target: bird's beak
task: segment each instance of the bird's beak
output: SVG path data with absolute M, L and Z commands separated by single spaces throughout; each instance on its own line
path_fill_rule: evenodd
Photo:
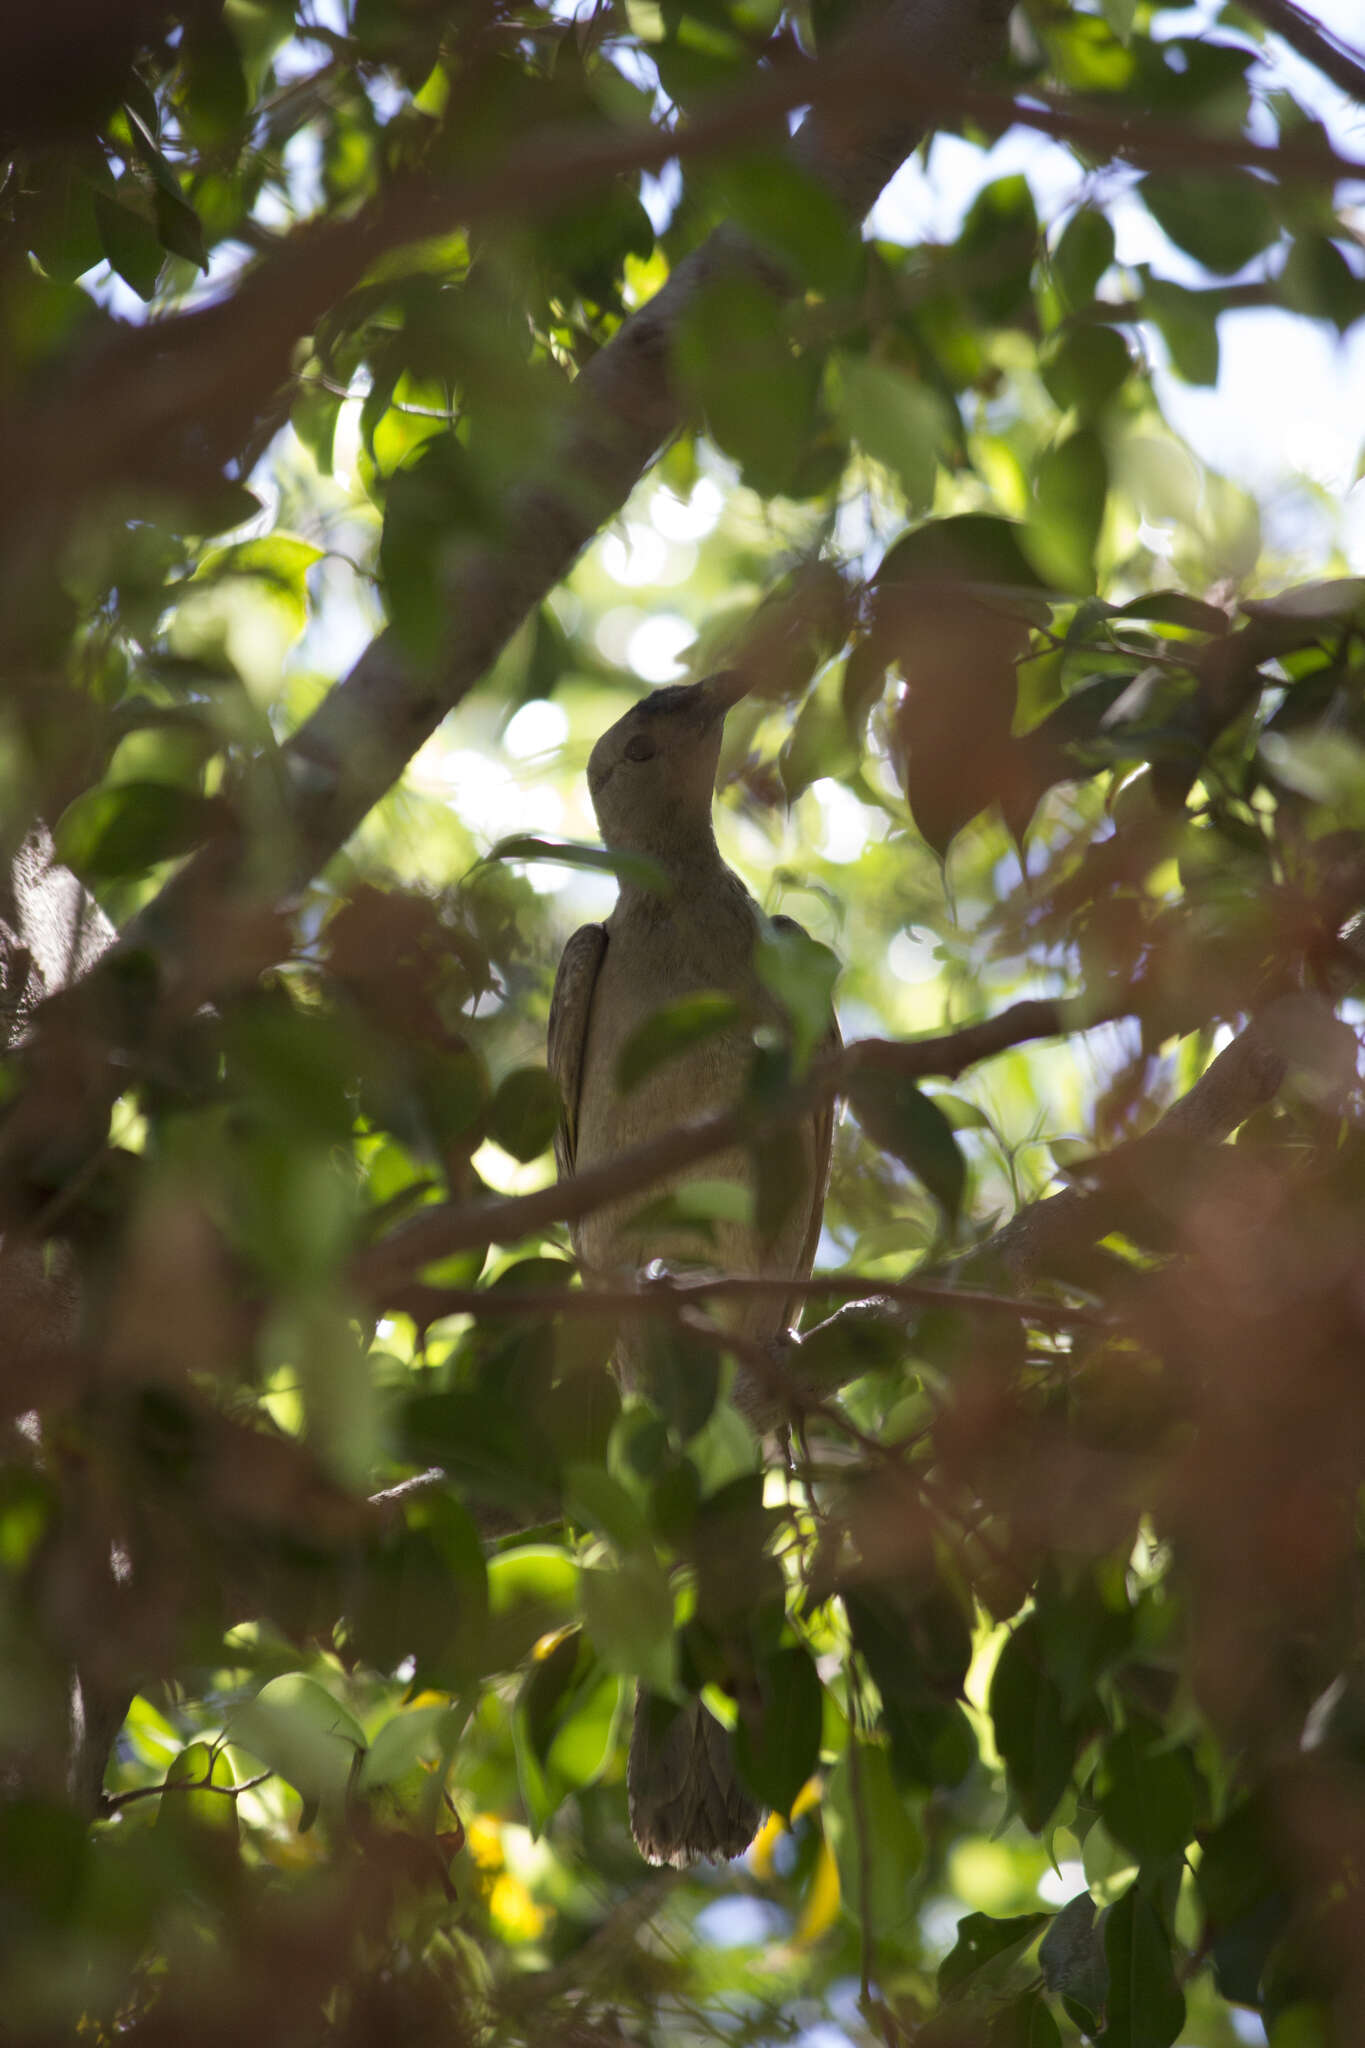
M 697 686 L 702 702 L 712 717 L 721 717 L 747 694 L 750 687 L 749 679 L 740 669 L 724 669 L 702 679 Z

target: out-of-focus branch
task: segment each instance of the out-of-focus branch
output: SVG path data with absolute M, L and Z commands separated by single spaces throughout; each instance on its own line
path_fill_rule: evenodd
M 1290 1063 L 1284 1027 L 1292 1012 L 1314 999 L 1293 994 L 1267 1006 L 1215 1059 L 1188 1091 L 1165 1112 L 1152 1129 L 1105 1158 L 1106 1168 L 1171 1142 L 1217 1145 L 1226 1139 L 1253 1112 L 1272 1100 L 1284 1082 Z M 1091 1244 L 1114 1227 L 1120 1197 L 1110 1188 L 1089 1189 L 1069 1187 L 1024 1209 L 972 1255 L 971 1265 L 1001 1266 L 1023 1286 L 1051 1252 L 1066 1244 L 1074 1244 L 1082 1233 Z
M 1254 16 L 1324 75 L 1357 101 L 1365 101 L 1365 60 L 1340 43 L 1331 32 L 1291 0 L 1242 0 L 1243 10 Z
M 491 1316 L 495 1318 L 671 1314 L 695 1304 L 758 1299 L 789 1300 L 812 1298 L 885 1301 L 908 1307 L 948 1308 L 1004 1316 L 1050 1328 L 1066 1328 L 1099 1320 L 1092 1311 L 941 1282 L 898 1282 L 852 1273 L 826 1273 L 803 1280 L 757 1276 L 698 1277 L 674 1276 L 609 1287 L 515 1289 L 410 1285 L 386 1296 L 382 1306 L 408 1313 L 422 1326 L 453 1315 Z
M 751 1143 L 847 1089 L 862 1074 L 891 1071 L 907 1079 L 957 1075 L 984 1058 L 1026 1042 L 1091 1028 L 1124 1013 L 1123 1004 L 1100 1011 L 1080 1002 L 1037 999 L 1016 1004 L 997 1015 L 947 1033 L 912 1041 L 864 1039 L 814 1063 L 805 1079 L 790 1090 L 780 1106 L 760 1117 L 741 1105 L 680 1126 L 556 1184 L 528 1194 L 485 1203 L 432 1205 L 357 1256 L 351 1268 L 351 1284 L 363 1299 L 380 1302 L 431 1260 L 493 1243 L 509 1243 L 554 1223 L 572 1221 L 739 1144 Z

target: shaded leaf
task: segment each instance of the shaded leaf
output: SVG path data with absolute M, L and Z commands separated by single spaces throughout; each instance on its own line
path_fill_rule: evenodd
M 951 1223 L 957 1219 L 966 1185 L 966 1167 L 951 1123 L 934 1102 L 911 1081 L 894 1072 L 870 1071 L 857 1075 L 849 1090 L 849 1101 L 868 1136 L 884 1150 L 889 1151 L 919 1177 L 941 1205 Z
M 1173 1967 L 1171 1940 L 1147 1897 L 1136 1883 L 1109 1910 L 1105 1931 L 1105 1950 L 1110 1982 L 1105 2048 L 1171 2048 L 1184 2025 L 1186 2006 Z
M 744 1014 L 736 997 L 716 991 L 703 991 L 680 998 L 656 1011 L 630 1033 L 619 1054 L 616 1073 L 617 1086 L 626 1093 L 657 1068 L 686 1051 L 741 1023 Z
M 735 1734 L 736 1757 L 746 1784 L 759 1800 L 784 1816 L 818 1764 L 823 1710 L 823 1691 L 810 1653 L 803 1645 L 791 1644 L 773 1650 L 757 1664 L 758 1710 L 742 1710 Z

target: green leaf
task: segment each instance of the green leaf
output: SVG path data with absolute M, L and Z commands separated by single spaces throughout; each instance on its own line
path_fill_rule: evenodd
M 784 156 L 768 155 L 735 160 L 713 181 L 719 211 L 792 271 L 799 283 L 825 295 L 843 294 L 854 289 L 864 260 L 861 239 L 827 186 Z
M 1093 299 L 1101 279 L 1114 261 L 1115 247 L 1114 231 L 1107 217 L 1096 209 L 1083 206 L 1072 216 L 1051 255 L 1052 273 L 1071 311 L 1078 311 Z
M 924 513 L 932 505 L 939 460 L 948 445 L 951 424 L 944 400 L 914 375 L 852 354 L 839 358 L 840 414 L 849 431 L 869 455 L 884 465 L 900 482 L 910 513 Z
M 157 1831 L 183 1839 L 205 1830 L 225 1837 L 235 1844 L 239 1835 L 237 1804 L 230 1792 L 236 1780 L 226 1751 L 202 1741 L 189 1744 L 168 1766 L 165 1783 L 168 1787 L 188 1784 L 204 1787 L 197 1790 L 165 1792 L 159 1802 L 156 1820 Z
M 977 194 L 969 209 L 957 241 L 957 257 L 961 275 L 971 281 L 968 298 L 982 322 L 992 326 L 1033 320 L 1031 275 L 1039 244 L 1039 227 L 1031 188 L 1022 173 L 994 179 Z
M 94 216 L 101 248 L 111 267 L 142 300 L 149 301 L 154 295 L 164 260 L 163 246 L 151 221 L 141 210 L 97 189 L 93 195 Z
M 1277 1849 L 1275 1828 L 1263 1796 L 1243 1800 L 1205 1839 L 1196 1878 L 1218 1990 L 1226 1999 L 1254 2006 L 1260 2004 L 1267 1963 L 1281 1936 L 1290 1911 L 1291 1886 Z
M 392 1715 L 378 1730 L 359 1771 L 358 1785 L 363 1792 L 394 1784 L 424 1764 L 437 1762 L 450 1751 L 461 1730 L 462 1716 L 456 1708 L 444 1704 L 408 1707 Z
M 481 865 L 504 861 L 547 861 L 566 866 L 611 873 L 618 879 L 662 897 L 672 894 L 672 883 L 665 870 L 648 856 L 609 850 L 580 842 L 553 840 L 522 834 L 501 839 L 484 857 Z
M 1156 323 L 1178 376 L 1195 386 L 1210 386 L 1218 382 L 1220 351 L 1217 323 L 1217 293 L 1190 290 L 1146 273 L 1143 304 Z
M 758 1716 L 742 1713 L 736 1729 L 735 1748 L 740 1772 L 756 1798 L 783 1816 L 789 1816 L 792 1804 L 817 1767 L 819 1758 L 824 1694 L 812 1658 L 803 1644 L 779 1647 L 758 1663 L 759 1704 Z
M 1134 1884 L 1109 1910 L 1105 1933 L 1105 1949 L 1110 1981 L 1107 2025 L 1104 2037 L 1106 2048 L 1171 2048 L 1184 2025 L 1186 2006 L 1173 1967 L 1171 1942 L 1154 1909 L 1138 1884 Z
M 1036 1612 L 1016 1626 L 1002 1650 L 993 1675 L 989 1703 L 997 1747 L 1006 1764 L 1010 1788 L 1026 1824 L 1035 1831 L 1042 1830 L 1068 1785 L 1080 1741 L 1079 1728 L 1064 1716 L 1061 1695 L 1044 1664 L 1044 1641 Z
M 1043 379 L 1057 406 L 1064 411 L 1074 409 L 1087 419 L 1100 411 L 1124 384 L 1132 367 L 1128 346 L 1122 335 L 1111 326 L 1088 322 L 1067 328 L 1057 340 L 1042 364 Z
M 653 1555 L 634 1554 L 612 1568 L 583 1568 L 578 1579 L 583 1622 L 604 1664 L 612 1671 L 641 1679 L 657 1691 L 671 1692 L 677 1673 L 677 1639 L 675 1635 L 673 1601 L 666 1574 Z
M 1200 1783 L 1188 1748 L 1154 1748 L 1153 1741 L 1159 1731 L 1129 1727 L 1108 1742 L 1098 1780 L 1099 1811 L 1108 1829 L 1143 1863 L 1184 1851 L 1193 1836 L 1198 1816 Z
M 358 1721 L 318 1683 L 304 1674 L 292 1672 L 273 1679 L 233 1713 L 229 1725 L 230 1738 L 293 1786 L 307 1805 L 319 1807 L 334 1818 L 343 1810 L 368 1746 Z
M 507 1075 L 497 1089 L 489 1110 L 490 1136 L 514 1158 L 523 1163 L 535 1159 L 551 1146 L 563 1111 L 558 1084 L 544 1068 L 524 1066 Z
M 646 1319 L 643 1336 L 643 1390 L 659 1409 L 684 1443 L 689 1441 L 704 1428 L 715 1407 L 720 1385 L 720 1352 L 691 1331 L 667 1317 L 655 1316 Z
M 948 1999 L 960 1996 L 982 1972 L 997 1966 L 991 1975 L 998 1980 L 1001 1965 L 1016 1960 L 1051 1918 L 1046 1912 L 1038 1911 L 1007 1918 L 994 1918 L 982 1912 L 969 1913 L 958 1922 L 956 1944 L 940 1965 L 936 1982 L 940 1995 Z
M 831 949 L 812 938 L 790 919 L 782 918 L 769 921 L 760 937 L 753 961 L 758 979 L 784 1009 L 791 1027 L 794 1060 L 800 1070 L 832 1026 L 832 993 L 840 972 L 840 962 Z
M 860 1123 L 875 1144 L 889 1152 L 914 1172 L 942 1207 L 950 1222 L 957 1221 L 966 1185 L 966 1166 L 949 1119 L 913 1082 L 897 1073 L 873 1070 L 856 1076 L 849 1089 L 849 1100 Z
M 1056 2022 L 1041 1993 L 1035 1990 L 1024 1992 L 993 2016 L 986 2039 L 987 2048 L 1061 2048 L 1061 2036 Z
M 1093 430 L 1085 426 L 1043 453 L 1037 464 L 1034 490 L 1035 510 L 1029 529 L 1029 547 L 1039 571 L 1059 589 L 1088 593 L 1095 588 L 1094 552 L 1103 520 L 1108 486 L 1108 467 L 1102 443 Z
M 209 269 L 202 224 L 194 208 L 177 189 L 173 194 L 158 184 L 154 196 L 155 215 L 158 235 L 164 248 L 172 254 L 181 256 L 205 272 Z
M 1153 174 L 1144 178 L 1137 189 L 1151 214 L 1173 243 L 1215 275 L 1229 275 L 1242 269 L 1274 241 L 1279 230 L 1272 204 L 1272 187 L 1248 174 L 1236 172 L 1204 175 L 1186 172 L 1178 176 Z
M 742 1023 L 744 1012 L 735 997 L 716 991 L 703 991 L 680 998 L 658 1009 L 631 1032 L 619 1054 L 616 1073 L 617 1086 L 626 1093 L 664 1063 Z
M 609 1539 L 624 1554 L 651 1549 L 649 1534 L 641 1508 L 624 1486 L 598 1465 L 578 1463 L 567 1466 L 564 1477 L 565 1514 Z
M 812 359 L 797 357 L 787 336 L 779 303 L 755 281 L 733 276 L 709 283 L 686 303 L 674 336 L 674 362 L 679 382 L 719 448 L 739 463 L 751 487 L 766 495 L 779 493 L 794 476 L 813 424 L 820 365 Z
M 1085 2013 L 1088 2033 L 1097 2033 L 1106 2007 L 1108 1995 L 1108 1971 L 1104 1943 L 1104 1925 L 1108 1913 L 1097 1916 L 1094 1902 L 1088 1892 L 1080 1892 L 1058 1911 L 1039 1947 L 1038 1959 L 1047 1990 L 1065 2000 L 1068 2011 Z
M 828 1783 L 822 1805 L 827 1835 L 836 1859 L 845 1909 L 864 1929 L 868 1941 L 895 1937 L 910 1930 L 916 1916 L 914 1881 L 923 1860 L 924 1844 L 920 1829 L 892 1775 L 888 1751 L 853 1734 Z
M 165 860 L 187 853 L 207 837 L 223 816 L 219 804 L 191 789 L 163 783 L 138 781 L 101 786 L 78 797 L 61 816 L 54 831 L 59 859 L 90 879 L 139 874 Z

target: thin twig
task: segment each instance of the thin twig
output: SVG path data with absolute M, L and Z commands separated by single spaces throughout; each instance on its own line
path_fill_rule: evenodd
M 192 1779 L 166 1780 L 158 1784 L 134 1788 L 119 1793 L 103 1793 L 101 1799 L 101 1813 L 107 1815 L 135 1802 L 167 1793 L 203 1791 L 234 1799 L 243 1793 L 253 1789 L 276 1775 L 272 1770 L 266 1770 L 238 1784 L 224 1785 L 211 1783 L 207 1778 L 196 1780 Z

